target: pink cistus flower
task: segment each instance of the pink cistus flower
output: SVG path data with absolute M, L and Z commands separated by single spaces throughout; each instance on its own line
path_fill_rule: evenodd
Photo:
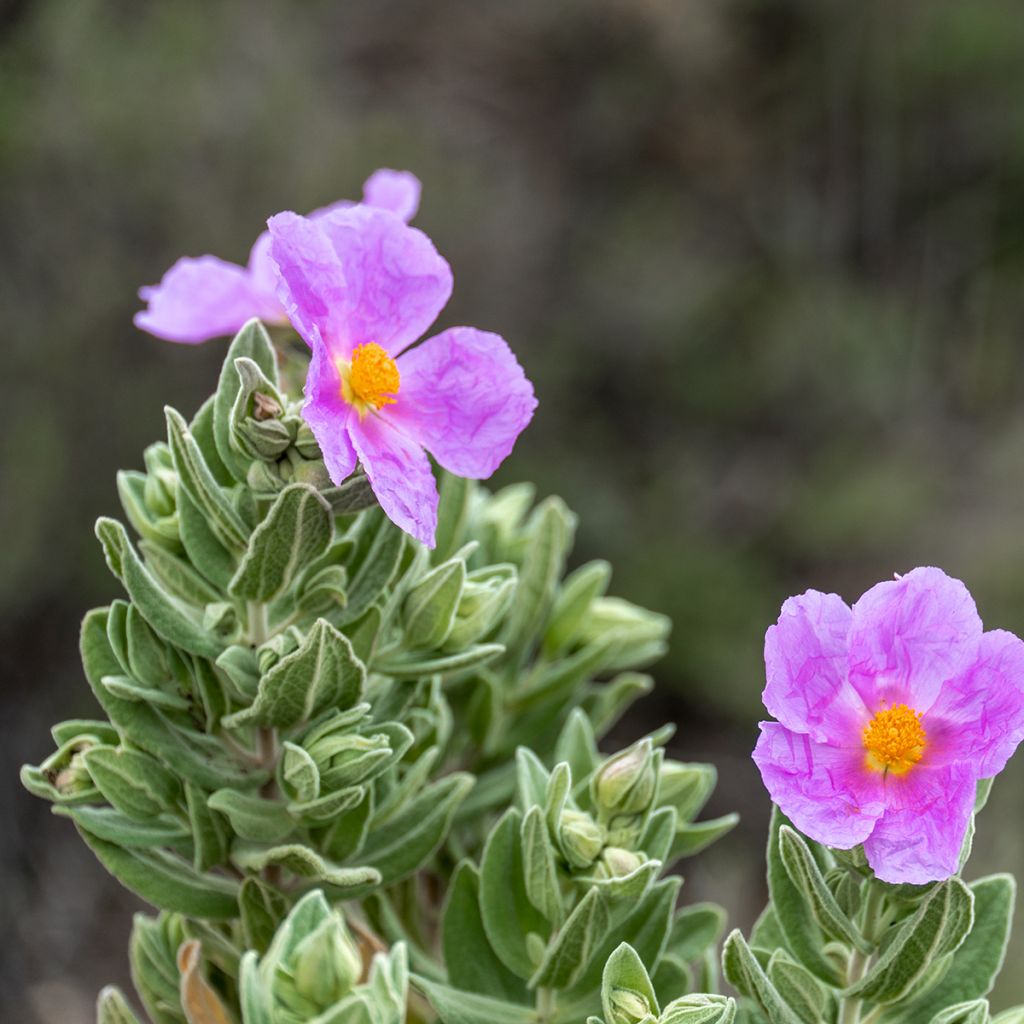
M 320 446 L 331 480 L 340 484 L 360 461 L 382 508 L 392 521 L 428 546 L 433 547 L 437 520 L 438 492 L 426 450 L 446 469 L 460 476 L 481 479 L 490 476 L 508 454 L 537 407 L 533 387 L 502 337 L 470 327 L 453 327 L 411 348 L 447 304 L 452 288 L 452 272 L 426 235 L 390 212 L 362 205 L 334 211 L 315 219 L 284 212 L 270 219 L 271 257 L 279 271 L 279 297 L 293 326 L 312 348 L 303 413 Z
M 871 867 L 884 882 L 924 883 L 954 875 L 975 800 L 976 782 L 1000 772 L 1024 735 L 1024 642 L 1001 629 L 985 632 L 966 586 L 935 568 L 921 568 L 873 587 L 850 609 L 838 595 L 810 591 L 785 601 L 777 624 L 768 629 L 765 644 L 767 679 L 763 703 L 778 722 L 764 722 L 753 756 L 772 799 L 803 833 L 825 845 L 845 849 L 861 844 Z
M 159 284 L 140 288 L 139 295 L 149 306 L 135 315 L 134 322 L 137 327 L 164 340 L 192 344 L 235 333 L 251 318 L 256 317 L 269 324 L 287 324 L 287 318 L 277 294 L 276 272 L 269 255 L 270 241 L 268 232 L 262 232 L 252 247 L 247 267 L 240 266 L 211 255 L 180 258 L 164 275 Z M 366 180 L 363 191 L 364 203 L 391 211 L 406 221 L 410 221 L 418 209 L 421 187 L 419 180 L 409 172 L 379 169 Z M 343 200 L 309 215 L 314 218 L 356 204 Z

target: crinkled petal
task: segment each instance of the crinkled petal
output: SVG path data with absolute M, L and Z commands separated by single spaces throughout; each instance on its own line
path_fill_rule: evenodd
M 511 451 L 520 432 L 527 426 L 537 405 L 532 386 L 506 342 L 499 335 L 466 327 L 448 329 L 404 354 L 397 360 L 401 381 L 397 404 L 387 409 L 387 417 L 431 452 L 444 468 L 460 476 L 482 479 L 490 476 Z
M 864 843 L 865 854 L 877 877 L 886 882 L 920 884 L 947 878 L 958 870 L 960 853 L 973 807 L 976 789 L 974 772 L 963 763 L 936 767 L 916 766 L 902 776 L 887 775 L 885 784 L 887 808 Z
M 982 634 L 977 663 L 963 676 L 947 682 L 923 722 L 927 739 L 926 756 L 929 764 L 942 764 L 957 761 L 969 762 L 976 778 L 989 778 L 999 773 L 1024 737 L 1024 642 L 1009 632 L 997 630 Z
M 316 220 L 316 226 L 331 240 L 345 283 L 342 306 L 338 315 L 339 334 L 327 339 L 332 349 L 347 355 L 356 345 L 375 342 L 395 357 L 425 332 L 447 302 L 452 290 L 452 275 L 449 265 L 438 253 L 429 238 L 419 230 L 409 227 L 390 211 L 359 205 L 346 209 L 333 211 Z
M 847 681 L 848 640 L 851 618 L 851 610 L 838 595 L 811 590 L 785 601 L 777 623 L 767 630 L 765 641 L 766 686 L 762 696 L 767 710 L 784 725 L 797 732 L 806 732 L 817 742 L 854 743 L 864 724 L 870 717 L 859 694 Z
M 798 829 L 817 842 L 843 849 L 850 848 L 864 841 L 871 833 L 876 821 L 884 810 L 882 776 L 865 768 L 863 748 L 835 747 L 814 742 L 806 735 L 796 733 L 775 722 L 761 722 L 761 734 L 753 754 L 771 798 Z
M 868 590 L 854 606 L 850 636 L 850 678 L 873 713 L 883 703 L 906 703 L 918 711 L 927 712 L 937 698 L 945 681 L 961 676 L 976 660 L 983 628 L 973 600 L 963 583 L 950 577 L 937 568 L 918 568 L 892 581 L 883 582 Z
M 287 322 L 286 314 L 277 295 L 278 277 L 277 267 L 271 256 L 271 237 L 269 231 L 263 231 L 251 248 L 248 264 L 249 279 L 254 296 L 260 304 L 260 311 L 257 315 L 266 322 L 275 323 Z
M 422 448 L 407 438 L 379 416 L 372 413 L 361 419 L 354 414 L 349 421 L 350 436 L 373 490 L 385 513 L 394 523 L 430 548 L 434 548 L 437 523 L 438 492 L 428 457 Z
M 352 346 L 344 347 L 339 341 L 349 333 L 346 319 L 347 295 L 345 272 L 330 240 L 320 227 L 321 220 L 314 221 L 286 211 L 269 218 L 268 225 L 271 238 L 270 256 L 278 271 L 277 295 L 291 323 L 311 348 L 316 337 L 325 343 L 332 358 L 349 358 Z
M 305 387 L 306 400 L 302 411 L 303 417 L 309 425 L 320 447 L 330 479 L 337 485 L 351 474 L 356 464 L 356 453 L 349 438 L 349 422 L 354 413 L 341 396 L 338 370 L 321 338 L 314 328 L 311 360 Z
M 166 272 L 158 285 L 141 287 L 138 295 L 148 303 L 148 308 L 135 314 L 134 321 L 137 327 L 165 340 L 192 344 L 235 333 L 252 317 L 260 315 L 260 303 L 253 291 L 248 273 L 244 268 L 209 255 L 196 258 L 186 257 L 180 259 Z
M 364 183 L 363 191 L 364 203 L 371 206 L 389 210 L 407 223 L 412 220 L 418 210 L 422 186 L 418 178 L 410 172 L 382 168 L 374 172 Z

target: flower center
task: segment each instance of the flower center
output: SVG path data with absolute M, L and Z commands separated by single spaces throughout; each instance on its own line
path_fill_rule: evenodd
M 904 774 L 920 761 L 925 747 L 926 735 L 921 722 L 922 715 L 904 703 L 879 710 L 863 730 L 863 741 L 867 754 L 867 765 L 875 771 Z
M 342 397 L 350 404 L 354 405 L 362 416 L 369 408 L 378 409 L 387 404 L 395 404 L 400 382 L 400 374 L 395 360 L 376 342 L 358 345 L 353 352 L 350 364 L 339 364 Z

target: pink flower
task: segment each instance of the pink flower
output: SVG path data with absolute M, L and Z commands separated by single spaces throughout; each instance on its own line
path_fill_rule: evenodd
M 388 211 L 363 205 L 329 212 L 315 219 L 284 212 L 270 219 L 271 257 L 280 272 L 279 296 L 291 322 L 312 349 L 303 414 L 320 445 L 331 479 L 338 484 L 361 462 L 384 512 L 401 528 L 432 548 L 436 529 L 438 494 L 426 448 L 445 469 L 463 477 L 486 478 L 494 472 L 531 418 L 537 404 L 532 387 L 505 341 L 498 335 L 467 327 L 451 328 L 410 349 L 439 314 L 452 292 L 452 271 L 427 237 Z
M 766 632 L 764 705 L 778 721 L 761 723 L 761 734 L 753 755 L 772 799 L 803 833 L 820 843 L 843 849 L 862 844 L 870 866 L 883 881 L 919 883 L 946 878 L 958 870 L 960 852 L 972 812 L 977 780 L 997 775 L 1024 737 L 1024 642 L 1006 631 L 984 631 L 971 596 L 963 584 L 935 568 L 921 568 L 872 588 L 850 609 L 839 596 L 812 591 L 785 601 L 777 623 Z
M 252 246 L 247 267 L 243 267 L 210 255 L 181 258 L 167 271 L 158 285 L 141 287 L 138 296 L 148 303 L 148 308 L 136 314 L 134 320 L 137 327 L 165 340 L 194 344 L 216 337 L 235 334 L 250 318 L 257 317 L 269 324 L 287 324 L 287 319 L 276 292 L 276 273 L 269 256 L 270 240 L 268 232 L 263 232 Z M 419 180 L 409 172 L 379 169 L 364 183 L 364 203 L 390 210 L 406 221 L 411 220 L 418 208 L 421 188 Z M 314 218 L 355 204 L 343 200 L 310 215 Z

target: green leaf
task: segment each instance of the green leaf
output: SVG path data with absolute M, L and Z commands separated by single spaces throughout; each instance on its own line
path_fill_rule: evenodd
M 360 699 L 365 681 L 365 668 L 355 656 L 348 639 L 326 620 L 320 618 L 311 628 L 301 646 L 280 661 L 261 679 L 256 697 L 252 705 L 223 719 L 223 724 L 230 729 L 249 724 L 286 728 L 307 720 L 330 708 L 347 709 Z
M 367 867 L 344 867 L 331 863 L 309 847 L 299 843 L 295 843 L 266 847 L 242 841 L 235 844 L 232 851 L 232 859 L 242 869 L 259 873 L 271 865 L 280 866 L 300 877 L 328 883 L 339 888 L 358 891 L 381 883 L 381 876 L 375 869 Z
M 131 818 L 144 821 L 174 806 L 182 794 L 180 786 L 175 776 L 155 759 L 142 752 L 123 748 L 117 749 L 107 746 L 96 746 L 85 752 L 83 757 L 90 776 L 106 800 Z
M 717 780 L 717 772 L 714 766 L 708 764 L 667 761 L 661 770 L 658 791 L 658 806 L 674 806 L 681 824 L 689 822 L 699 813 L 714 790 Z
M 174 598 L 161 587 L 144 566 L 131 545 L 123 526 L 114 520 L 101 517 L 96 523 L 96 533 L 103 546 L 108 564 L 124 585 L 133 602 L 156 633 L 170 643 L 191 653 L 215 659 L 224 647 L 217 639 L 203 629 L 199 618 L 193 609 Z M 107 674 L 116 675 L 120 673 L 115 671 Z
M 950 1006 L 940 1011 L 931 1018 L 930 1024 L 989 1024 L 989 1005 L 987 1000 L 979 999 Z
M 214 535 L 203 513 L 185 491 L 179 490 L 177 500 L 182 542 L 192 566 L 221 591 L 225 592 L 236 570 L 236 558 Z
M 664 879 L 650 887 L 644 896 L 634 904 L 626 904 L 616 911 L 602 947 L 596 951 L 589 966 L 573 989 L 571 994 L 577 1005 L 581 1003 L 590 1006 L 599 986 L 603 966 L 618 944 L 624 941 L 630 944 L 644 963 L 656 964 L 664 951 L 670 932 L 672 916 L 682 879 L 676 876 Z M 590 1010 L 584 1009 L 577 1015 L 584 1016 Z
M 519 575 L 516 594 L 501 638 L 511 652 L 519 656 L 537 635 L 548 617 L 558 580 L 564 570 L 566 556 L 572 542 L 575 525 L 575 517 L 558 498 L 550 497 L 543 502 L 533 511 L 527 531 L 526 553 Z
M 285 807 L 280 802 L 225 787 L 210 795 L 207 802 L 210 808 L 226 816 L 234 832 L 241 838 L 263 843 L 276 843 L 286 838 L 295 829 L 295 823 Z
M 784 867 L 792 883 L 804 898 L 811 913 L 827 937 L 851 946 L 866 954 L 871 952 L 871 946 L 855 927 L 837 903 L 807 845 L 795 830 L 783 824 L 778 833 L 779 852 Z
M 784 1001 L 805 1024 L 819 1024 L 826 1017 L 827 994 L 819 981 L 805 968 L 795 962 L 782 950 L 777 950 L 769 962 L 767 973 L 769 978 Z
M 238 896 L 239 914 L 245 947 L 261 954 L 268 948 L 279 923 L 285 916 L 288 910 L 288 903 L 285 896 L 257 878 L 249 877 L 242 882 Z
M 226 467 L 216 447 L 214 416 L 215 395 L 211 395 L 203 403 L 192 418 L 190 429 L 201 452 L 215 479 L 222 485 L 228 487 L 234 483 L 232 476 Z
M 132 850 L 119 847 L 100 838 L 79 827 L 79 831 L 86 843 L 107 870 L 127 888 L 146 901 L 159 908 L 205 919 L 233 919 L 237 912 L 238 884 L 223 877 L 198 873 L 180 857 L 158 850 Z
M 424 993 L 444 1024 L 536 1024 L 537 1018 L 534 1008 L 462 991 L 429 980 L 419 975 L 413 975 L 413 984 Z
M 116 478 L 117 488 L 122 507 L 130 524 L 143 540 L 160 550 L 180 550 L 179 524 L 176 516 L 170 515 L 161 516 L 153 512 L 146 503 L 145 492 L 147 479 L 146 474 L 135 471 L 118 471 Z
M 341 862 L 360 854 L 365 844 L 374 807 L 371 787 L 366 787 L 361 799 L 352 806 L 336 814 L 330 825 L 319 839 L 318 844 L 325 854 L 335 860 Z
M 248 770 L 240 766 L 227 755 L 219 742 L 213 738 L 179 726 L 150 705 L 118 699 L 103 688 L 101 681 L 104 676 L 116 672 L 119 666 L 107 635 L 108 609 L 95 609 L 87 614 L 83 622 L 81 636 L 81 653 L 86 675 L 97 698 L 118 730 L 135 745 L 158 758 L 164 765 L 173 765 L 176 774 L 201 786 L 214 789 L 227 785 L 257 785 L 265 779 L 265 773 Z
M 447 834 L 457 807 L 472 787 L 474 778 L 467 773 L 459 772 L 443 777 L 426 788 L 398 814 L 380 827 L 371 827 L 359 859 L 378 870 L 386 884 L 390 885 L 417 870 L 438 849 Z
M 405 640 L 410 647 L 431 650 L 439 648 L 443 645 L 453 626 L 461 595 L 466 582 L 466 564 L 461 558 L 454 558 L 429 571 L 411 589 L 406 598 L 403 611 Z
M 120 990 L 112 986 L 108 986 L 101 990 L 97 999 L 97 1024 L 139 1024 L 138 1018 L 131 1009 Z
M 550 933 L 550 926 L 544 917 L 531 903 L 525 886 L 521 844 L 521 815 L 514 809 L 509 809 L 490 833 L 483 852 L 480 875 L 480 906 L 485 932 L 496 955 L 515 974 L 525 979 L 532 976 L 537 965 L 530 955 L 527 937 L 531 932 L 545 939 Z
M 591 961 L 598 946 L 604 940 L 609 924 L 609 913 L 601 892 L 597 888 L 589 890 L 548 944 L 544 957 L 529 982 L 530 988 L 568 988 L 574 984 Z
M 326 550 L 333 534 L 333 518 L 328 504 L 315 489 L 307 485 L 296 483 L 288 486 L 279 494 L 266 517 L 253 532 L 248 548 L 229 587 L 231 593 L 248 600 L 267 602 L 285 589 L 298 574 Z
M 714 819 L 710 819 L 681 826 L 676 833 L 668 859 L 669 862 L 695 855 L 708 847 L 733 829 L 739 821 L 739 814 L 731 813 Z
M 243 1024 L 274 1024 L 273 1002 L 258 968 L 258 959 L 255 951 L 250 950 L 243 955 L 239 967 L 239 1006 L 241 1011 Z
M 241 385 L 234 361 L 241 357 L 252 359 L 271 382 L 276 384 L 278 380 L 275 355 L 272 343 L 264 327 L 256 318 L 243 326 L 229 346 L 221 371 L 217 389 L 213 399 L 213 438 L 218 456 L 237 481 L 244 482 L 250 460 L 241 455 L 231 442 L 231 413 Z
M 479 905 L 479 873 L 472 863 L 466 859 L 459 864 L 450 884 L 442 915 L 441 933 L 444 961 L 448 969 L 448 981 L 456 988 L 518 1003 L 529 1002 L 526 985 L 496 957 L 485 933 Z
M 725 927 L 727 916 L 723 908 L 713 903 L 698 903 L 681 908 L 674 917 L 667 950 L 683 962 L 695 960 L 718 941 Z
M 576 708 L 569 715 L 556 743 L 554 758 L 556 762 L 566 762 L 571 771 L 572 778 L 579 780 L 586 779 L 601 761 L 592 725 L 589 718 L 583 710 Z
M 163 587 L 174 597 L 198 608 L 204 608 L 207 604 L 220 601 L 223 595 L 185 560 L 160 547 L 143 540 L 139 544 L 146 566 Z
M 991 990 L 1004 960 L 1014 910 L 1016 885 L 1012 875 L 999 874 L 980 879 L 969 886 L 974 898 L 974 924 L 963 943 L 954 955 L 950 967 L 936 986 L 921 998 L 886 1012 L 885 1024 L 917 1024 L 952 1003 L 981 998 Z
M 206 518 L 212 533 L 229 551 L 240 552 L 246 548 L 249 531 L 234 507 L 225 491 L 213 476 L 185 421 L 177 411 L 168 406 L 164 409 L 167 422 L 168 442 L 179 478 L 179 487 L 184 488 Z
M 560 587 L 545 632 L 543 646 L 545 654 L 550 657 L 558 655 L 570 646 L 594 599 L 605 594 L 611 575 L 611 566 L 607 561 L 597 560 L 582 565 L 566 577 Z
M 439 490 L 438 522 L 432 559 L 434 564 L 439 564 L 449 559 L 462 544 L 474 487 L 473 482 L 443 470 L 440 475 Z
M 345 565 L 349 575 L 348 600 L 341 619 L 345 623 L 354 622 L 362 617 L 389 584 L 397 571 L 405 542 L 403 533 L 377 508 L 361 513 L 347 535 L 353 546 Z
M 186 801 L 189 820 L 194 841 L 194 866 L 197 871 L 204 871 L 210 868 L 224 863 L 227 859 L 230 836 L 226 821 L 208 806 L 208 794 L 201 788 L 191 783 L 186 783 Z
M 68 807 L 57 806 L 52 810 L 55 814 L 68 817 L 87 831 L 99 838 L 119 846 L 130 848 L 148 848 L 166 846 L 187 850 L 191 850 L 191 832 L 181 820 L 165 815 L 154 815 L 143 821 L 135 820 L 116 808 L 90 806 Z
M 501 656 L 505 650 L 503 644 L 491 643 L 475 644 L 461 652 L 431 656 L 426 654 L 420 655 L 412 652 L 375 658 L 372 664 L 373 671 L 381 674 L 404 679 L 415 679 L 433 675 L 447 675 L 479 667 Z
M 777 807 L 773 807 L 767 850 L 767 875 L 769 891 L 776 916 L 785 939 L 785 946 L 798 962 L 809 969 L 817 978 L 837 987 L 840 983 L 835 966 L 822 952 L 825 942 L 817 922 L 806 913 L 803 895 L 793 883 L 782 861 L 779 839 L 781 826 L 790 824 Z
M 607 960 L 603 970 L 601 989 L 602 1008 L 608 1022 L 614 1021 L 618 1015 L 612 1001 L 615 990 L 623 990 L 641 997 L 645 1002 L 650 1013 L 656 1015 L 660 1013 L 659 1003 L 648 972 L 636 951 L 628 943 L 622 942 Z
M 628 707 L 641 697 L 651 692 L 654 686 L 653 679 L 648 675 L 636 672 L 623 672 L 608 682 L 594 687 L 583 703 L 583 709 L 589 717 L 596 736 L 601 737 L 617 722 Z
M 723 952 L 723 969 L 727 980 L 742 994 L 756 1001 L 767 1017 L 770 1024 L 800 1024 L 800 1019 L 784 1001 L 761 967 L 738 929 L 732 932 L 726 940 Z
M 958 948 L 970 932 L 974 919 L 973 894 L 959 878 L 954 877 L 934 886 L 911 918 L 900 926 L 898 931 L 874 965 L 862 979 L 846 989 L 844 995 L 880 1003 L 891 1003 L 909 994 L 915 983 L 935 961 Z
M 522 826 L 522 848 L 525 887 L 531 903 L 557 928 L 563 919 L 563 901 L 556 869 L 555 857 L 543 811 L 539 805 L 533 805 L 526 813 Z
M 176 962 L 176 951 L 185 939 L 181 919 L 175 915 L 163 915 L 154 919 L 138 912 L 133 918 L 129 949 L 132 980 L 150 1018 L 158 1024 L 184 1024 L 185 1020 L 180 1001 L 180 976 Z

